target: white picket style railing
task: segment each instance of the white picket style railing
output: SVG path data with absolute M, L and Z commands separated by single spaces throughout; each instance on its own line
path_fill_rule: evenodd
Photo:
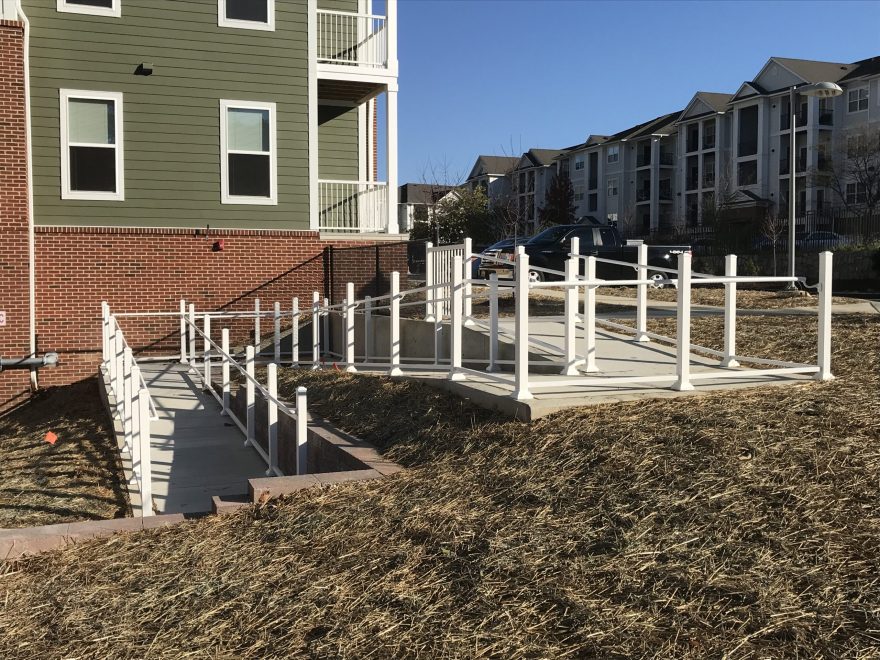
M 388 220 L 388 188 L 387 183 L 372 181 L 319 180 L 319 230 L 338 233 L 380 233 L 386 231 Z
M 388 64 L 388 37 L 387 20 L 385 16 L 338 11 L 318 10 L 317 37 L 317 55 L 318 63 L 371 68 L 386 68 Z

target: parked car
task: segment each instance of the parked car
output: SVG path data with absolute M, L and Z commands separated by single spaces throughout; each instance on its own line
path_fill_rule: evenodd
M 523 236 L 521 237 L 504 239 L 490 246 L 481 252 L 473 261 L 473 267 L 472 276 L 481 279 L 488 279 L 491 273 L 496 273 L 501 277 L 509 277 L 512 272 L 509 267 L 499 266 L 494 260 L 494 258 L 502 258 L 508 260 L 512 259 L 516 246 L 524 244 L 530 240 L 531 236 Z M 493 257 L 493 260 L 482 260 L 483 256 Z
M 601 258 L 636 263 L 638 245 L 628 245 L 616 227 L 606 226 L 560 225 L 545 230 L 525 243 L 525 252 L 529 255 L 530 265 L 562 272 L 570 249 L 571 239 L 578 236 L 580 244 L 580 254 L 595 256 Z M 665 272 L 657 270 L 651 271 L 650 266 L 661 268 L 675 268 L 677 264 L 677 255 L 683 252 L 691 252 L 691 245 L 660 246 L 648 245 L 649 278 L 659 281 L 667 278 Z M 597 276 L 604 279 L 634 279 L 635 273 L 631 267 L 605 263 L 600 261 L 597 265 Z M 529 276 L 532 281 L 559 278 L 538 270 L 531 270 Z M 510 248 L 501 252 L 511 263 L 509 270 L 513 268 L 514 250 Z
M 799 243 L 805 247 L 832 249 L 851 244 L 853 239 L 846 237 L 831 231 L 815 231 L 808 234 L 800 241 L 796 245 Z

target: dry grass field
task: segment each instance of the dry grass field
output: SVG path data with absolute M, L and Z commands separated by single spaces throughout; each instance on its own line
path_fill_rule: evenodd
M 306 384 L 314 411 L 372 442 L 409 469 L 384 480 L 313 490 L 224 517 L 90 543 L 0 568 L 0 657 L 98 657 L 555 658 L 870 658 L 880 652 L 880 319 L 854 316 L 834 319 L 834 369 L 839 379 L 829 382 L 573 409 L 527 424 L 504 420 L 454 397 L 412 382 L 333 372 L 284 371 L 282 391 Z M 743 353 L 803 361 L 815 359 L 814 319 L 760 317 L 741 320 L 739 342 Z M 718 345 L 722 319 L 700 318 L 694 320 L 694 341 Z M 672 320 L 652 324 L 662 331 Z

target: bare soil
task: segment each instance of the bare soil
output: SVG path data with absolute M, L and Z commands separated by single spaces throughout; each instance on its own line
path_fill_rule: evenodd
M 776 291 L 737 289 L 737 307 L 741 309 L 788 309 L 802 307 L 816 307 L 819 303 L 816 295 L 806 292 L 796 296 L 785 296 Z M 696 286 L 692 288 L 692 304 L 724 306 L 724 289 L 720 287 Z M 648 300 L 676 302 L 677 292 L 675 288 L 669 287 L 661 289 L 648 287 Z M 600 287 L 596 290 L 598 295 L 617 296 L 635 299 L 636 292 L 634 287 Z M 832 303 L 859 303 L 864 301 L 843 297 L 832 297 Z

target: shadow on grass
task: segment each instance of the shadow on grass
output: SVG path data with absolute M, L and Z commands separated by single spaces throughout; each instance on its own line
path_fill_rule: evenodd
M 129 509 L 116 443 L 106 411 L 101 401 L 96 378 L 90 378 L 71 385 L 51 388 L 38 393 L 22 405 L 0 418 L 0 451 L 4 459 L 0 462 L 0 527 L 23 527 L 84 520 L 106 519 L 125 516 Z M 53 446 L 44 440 L 49 431 L 59 438 Z

